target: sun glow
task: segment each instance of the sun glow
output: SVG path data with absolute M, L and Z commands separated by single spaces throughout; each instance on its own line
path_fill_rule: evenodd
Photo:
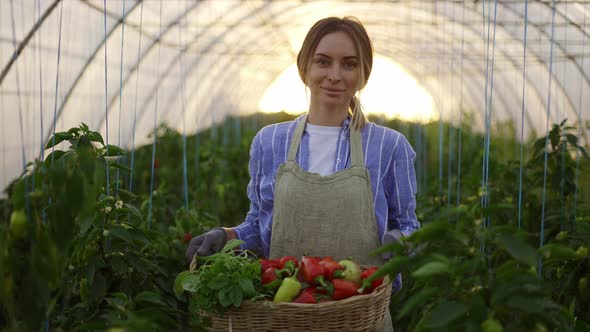
M 383 116 L 387 118 L 398 118 L 402 120 L 422 123 L 436 120 L 432 97 L 415 79 L 396 63 L 385 57 L 377 55 L 374 60 L 372 72 L 366 87 L 361 91 L 360 98 L 365 114 Z M 259 103 L 259 110 L 269 113 L 283 111 L 293 114 L 299 114 L 308 110 L 309 104 L 309 94 L 298 75 L 297 66 L 293 64 L 283 71 L 267 89 Z

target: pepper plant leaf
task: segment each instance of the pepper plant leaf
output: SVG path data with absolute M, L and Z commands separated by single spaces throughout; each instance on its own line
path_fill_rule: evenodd
M 431 328 L 439 328 L 444 327 L 451 323 L 460 317 L 466 314 L 468 310 L 468 306 L 462 303 L 451 301 L 446 301 L 437 305 L 428 315 L 426 319 L 426 327 Z
M 450 265 L 447 263 L 436 261 L 432 261 L 425 264 L 419 268 L 411 274 L 415 278 L 425 278 L 430 277 L 435 275 L 446 274 L 450 272 Z
M 499 245 L 503 248 L 515 259 L 519 261 L 528 265 L 532 266 L 536 265 L 537 260 L 537 256 L 534 248 L 520 238 L 512 234 L 508 233 L 502 233 L 497 236 L 496 241 Z

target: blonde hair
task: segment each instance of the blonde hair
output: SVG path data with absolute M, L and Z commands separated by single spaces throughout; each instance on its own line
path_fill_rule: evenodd
M 342 18 L 334 17 L 329 17 L 316 22 L 307 33 L 297 57 L 297 65 L 300 76 L 304 84 L 308 85 L 308 74 L 311 66 L 314 53 L 320 41 L 325 35 L 336 32 L 345 32 L 351 38 L 359 56 L 360 68 L 360 85 L 357 90 L 363 89 L 367 82 L 371 72 L 373 61 L 373 48 L 372 43 L 362 23 L 356 17 L 346 17 Z M 349 105 L 352 115 L 351 126 L 356 129 L 364 127 L 367 121 L 362 110 L 359 98 L 353 95 Z

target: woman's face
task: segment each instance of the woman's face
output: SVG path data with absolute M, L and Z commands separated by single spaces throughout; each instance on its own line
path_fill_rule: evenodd
M 360 72 L 360 60 L 352 40 L 346 32 L 336 32 L 325 35 L 319 42 L 313 56 L 308 78 L 311 94 L 312 104 L 316 102 L 330 107 L 337 106 L 347 107 L 351 99 L 359 88 Z

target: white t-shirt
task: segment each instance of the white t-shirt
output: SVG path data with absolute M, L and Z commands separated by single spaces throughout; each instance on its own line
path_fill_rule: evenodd
M 323 176 L 329 175 L 334 173 L 334 163 L 336 155 L 337 144 L 342 127 L 313 125 L 308 123 L 307 126 L 307 131 L 310 135 L 309 148 L 309 173 L 318 173 Z

